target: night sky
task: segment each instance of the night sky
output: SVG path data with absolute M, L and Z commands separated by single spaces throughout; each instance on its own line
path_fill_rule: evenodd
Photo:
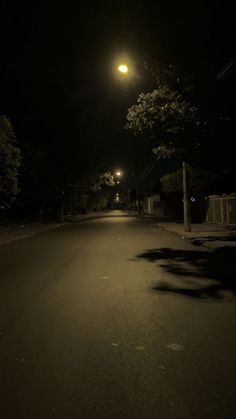
M 139 93 L 147 87 L 143 73 L 143 62 L 154 60 L 176 65 L 184 71 L 193 72 L 200 83 L 211 85 L 216 82 L 216 75 L 234 55 L 234 37 L 232 4 L 226 1 L 217 2 L 171 1 L 74 1 L 61 2 L 47 1 L 20 1 L 2 0 L 0 8 L 1 58 L 0 80 L 1 84 L 0 113 L 8 116 L 13 123 L 18 141 L 20 146 L 31 143 L 42 149 L 46 148 L 54 152 L 55 160 L 68 151 L 80 154 L 82 159 L 89 158 L 92 153 L 112 170 L 117 166 L 132 169 L 137 165 L 141 168 L 150 160 L 152 154 L 147 144 L 125 132 L 123 128 L 128 107 L 134 103 Z M 114 69 L 120 57 L 126 55 L 140 76 L 136 81 L 125 82 L 116 76 Z

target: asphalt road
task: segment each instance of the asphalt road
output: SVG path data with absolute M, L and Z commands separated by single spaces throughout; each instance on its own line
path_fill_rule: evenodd
M 223 267 L 206 252 L 186 243 L 176 236 L 158 229 L 153 221 L 131 217 L 115 216 L 70 225 L 9 244 L 0 246 L 0 417 L 5 418 L 182 418 L 233 418 L 236 414 L 234 398 L 236 386 L 236 367 L 235 344 L 236 340 L 234 280 L 227 264 Z

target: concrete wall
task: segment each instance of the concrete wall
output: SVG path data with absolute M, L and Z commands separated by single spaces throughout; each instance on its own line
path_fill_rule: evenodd
M 164 201 L 163 203 L 160 199 L 160 195 L 155 195 L 148 197 L 144 198 L 143 203 L 143 209 L 144 213 L 152 215 L 152 214 L 157 216 L 160 217 L 164 217 L 165 213 L 165 208 Z

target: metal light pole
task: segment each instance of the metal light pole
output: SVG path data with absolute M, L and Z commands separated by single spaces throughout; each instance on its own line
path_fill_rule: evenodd
M 188 180 L 188 176 L 186 168 L 186 163 L 187 162 L 183 161 L 183 196 L 184 216 L 184 221 L 185 231 L 187 232 L 191 232 L 191 221 L 190 208 L 189 195 Z M 122 63 L 118 67 L 118 71 L 123 74 L 127 75 L 129 71 L 129 69 L 127 65 Z M 139 195 L 138 186 L 136 183 L 136 196 L 137 212 L 139 212 Z M 129 202 L 130 200 L 130 191 L 129 193 Z

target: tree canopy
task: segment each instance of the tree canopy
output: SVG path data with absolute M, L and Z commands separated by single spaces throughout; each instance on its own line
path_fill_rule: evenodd
M 199 143 L 200 122 L 197 108 L 185 99 L 180 93 L 165 86 L 161 86 L 150 93 L 141 93 L 137 99 L 137 103 L 128 109 L 126 128 L 131 131 L 136 135 L 141 135 L 150 140 L 153 148 L 153 152 L 160 158 L 167 158 L 176 155 L 182 158 L 186 158 L 192 153 L 193 149 L 198 147 Z
M 210 191 L 216 181 L 217 177 L 214 173 L 209 172 L 205 170 L 195 169 L 188 165 L 187 167 L 189 182 L 189 190 L 191 193 L 195 193 L 199 195 L 206 194 Z M 177 170 L 177 171 L 167 174 L 160 179 L 161 186 L 164 193 L 169 194 L 176 194 L 181 193 L 182 195 L 183 189 L 183 179 L 182 170 Z

